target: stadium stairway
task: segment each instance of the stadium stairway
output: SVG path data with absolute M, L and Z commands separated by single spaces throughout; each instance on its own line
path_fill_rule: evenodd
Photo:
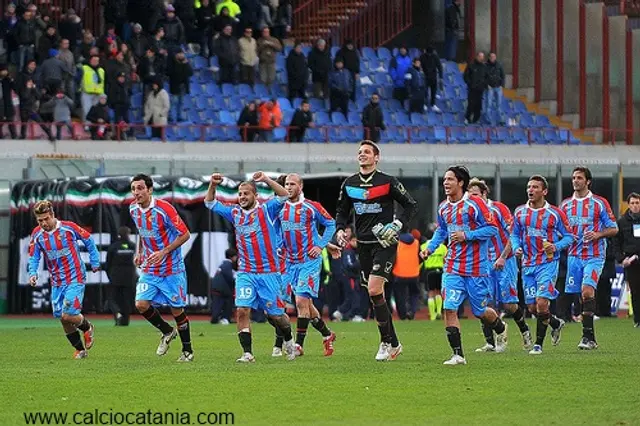
M 309 2 L 298 9 L 293 13 L 302 18 L 302 22 L 300 22 L 293 28 L 291 36 L 298 41 L 312 43 L 321 38 L 328 38 L 335 28 L 342 26 L 357 15 L 369 5 L 366 2 L 357 0 L 347 1 L 326 0 L 322 6 L 308 15 L 304 12 L 305 7 L 313 7 L 314 1 Z

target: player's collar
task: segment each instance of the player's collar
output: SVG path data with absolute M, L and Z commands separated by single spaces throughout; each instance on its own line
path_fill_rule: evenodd
M 287 200 L 287 203 L 291 205 L 295 205 L 302 204 L 305 200 L 304 193 L 301 192 L 300 197 L 299 195 L 299 200 L 296 202 L 292 202 L 289 200 Z
M 454 205 L 469 199 L 469 195 L 468 192 L 465 192 L 460 200 L 456 201 L 455 202 L 450 200 L 448 196 L 447 198 L 447 202 L 450 204 Z
M 581 198 L 576 197 L 575 192 L 574 193 L 572 197 L 573 200 L 577 200 L 579 201 L 587 199 L 592 197 L 593 195 L 591 191 L 589 190 L 587 193 L 587 195 L 585 197 Z
M 527 204 L 526 204 L 529 209 L 536 211 L 547 209 L 551 206 L 550 205 L 547 200 L 546 202 L 545 200 L 545 204 L 540 208 L 535 208 L 531 207 L 530 202 L 531 201 L 527 201 Z
M 139 205 L 140 208 L 142 212 L 146 213 L 147 212 L 153 208 L 154 208 L 156 204 L 155 197 L 152 196 L 151 199 L 149 206 L 147 208 L 143 208 L 143 207 Z
M 253 208 L 249 209 L 245 209 L 241 207 L 241 210 L 245 213 L 250 213 L 254 211 L 259 208 L 260 204 L 260 202 L 256 200 L 256 202 Z
M 50 231 L 46 231 L 42 230 L 48 234 L 52 234 L 53 233 L 61 227 L 61 222 L 56 217 L 56 226 Z

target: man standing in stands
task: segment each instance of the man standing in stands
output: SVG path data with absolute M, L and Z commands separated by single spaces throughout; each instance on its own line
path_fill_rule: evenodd
M 308 57 L 308 66 L 312 73 L 313 91 L 313 96 L 317 98 L 328 98 L 329 94 L 329 77 L 332 67 L 331 55 L 325 40 L 319 39 L 314 47 Z
M 465 117 L 465 124 L 475 124 L 480 120 L 482 112 L 482 105 L 483 95 L 487 85 L 487 67 L 485 63 L 485 53 L 479 52 L 474 61 L 468 64 L 464 74 L 464 80 L 468 88 L 468 102 Z
M 311 111 L 309 102 L 305 99 L 298 110 L 294 114 L 290 123 L 289 136 L 289 142 L 303 142 L 306 130 L 309 127 L 314 127 L 313 119 L 313 115 Z
M 364 109 L 362 113 L 362 124 L 364 128 L 364 132 L 363 139 L 372 141 L 378 143 L 380 140 L 381 135 L 380 134 L 381 130 L 387 130 L 384 121 L 383 112 L 379 103 L 380 99 L 379 94 L 374 93 L 369 104 Z
M 339 110 L 347 117 L 348 115 L 350 92 L 353 86 L 351 74 L 345 69 L 343 60 L 338 56 L 335 61 L 335 69 L 331 73 L 329 78 L 330 94 L 330 111 L 333 112 Z
M 425 75 L 427 88 L 429 93 L 429 97 L 425 99 L 425 103 L 436 113 L 440 113 L 442 112 L 436 104 L 436 95 L 438 87 L 438 82 L 442 80 L 443 76 L 443 68 L 439 57 L 436 51 L 432 46 L 428 46 L 420 57 L 420 61 L 422 69 Z
M 399 50 L 399 53 L 390 60 L 389 67 L 389 73 L 393 83 L 393 98 L 399 101 L 404 107 L 404 103 L 408 97 L 407 88 L 405 82 L 405 77 L 411 66 L 412 62 L 408 54 L 406 47 L 402 46 Z
M 355 93 L 357 81 L 359 80 L 360 68 L 360 56 L 352 40 L 347 40 L 341 49 L 336 53 L 336 63 L 338 58 L 342 59 L 345 69 L 351 74 L 351 78 L 350 99 L 355 102 L 356 97 L 356 93 Z
M 457 55 L 458 33 L 460 29 L 460 0 L 454 0 L 445 11 L 445 59 L 449 61 L 455 61 Z
M 413 65 L 409 70 L 406 76 L 406 83 L 409 95 L 409 113 L 424 113 L 424 106 L 426 90 L 426 79 L 421 67 L 421 63 L 419 58 L 415 58 L 413 61 Z
M 489 60 L 486 65 L 487 75 L 487 88 L 484 108 L 487 120 L 491 125 L 504 124 L 504 120 L 502 116 L 502 105 L 503 93 L 502 89 L 505 82 L 505 75 L 503 67 L 497 60 L 497 56 L 493 51 L 489 55 Z M 499 122 L 497 124 L 493 119 L 497 117 Z

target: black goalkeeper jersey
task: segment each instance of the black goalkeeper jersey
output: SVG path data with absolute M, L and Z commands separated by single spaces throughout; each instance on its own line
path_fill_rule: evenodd
M 366 243 L 378 242 L 371 229 L 378 223 L 385 224 L 389 223 L 396 219 L 394 201 L 398 202 L 403 208 L 403 213 L 396 218 L 406 227 L 417 211 L 417 203 L 398 180 L 394 177 L 380 171 L 376 170 L 368 175 L 357 173 L 347 178 L 343 183 L 338 200 L 336 220 L 337 230 L 344 230 L 350 221 L 352 210 L 355 214 L 355 220 L 356 234 L 358 241 Z

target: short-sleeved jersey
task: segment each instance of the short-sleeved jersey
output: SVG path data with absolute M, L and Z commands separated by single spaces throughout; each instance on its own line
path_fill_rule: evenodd
M 234 225 L 237 251 L 238 251 L 238 271 L 257 274 L 280 273 L 280 260 L 277 249 L 281 247 L 281 231 L 278 217 L 287 198 L 277 196 L 262 204 L 258 204 L 250 210 L 244 210 L 238 205 L 227 205 L 216 200 L 209 202 L 205 202 L 206 207 L 225 218 Z
M 489 200 L 487 203 L 490 208 L 496 223 L 498 230 L 498 235 L 491 238 L 489 245 L 489 255 L 491 260 L 495 261 L 502 253 L 509 241 L 510 231 L 513 220 L 512 214 L 506 205 L 497 201 Z M 513 255 L 513 251 L 506 257 L 510 259 Z
M 513 252 L 522 247 L 523 253 L 522 266 L 529 266 L 539 265 L 559 259 L 561 251 L 567 249 L 575 238 L 571 233 L 567 218 L 563 211 L 547 202 L 542 208 L 534 209 L 527 204 L 520 206 L 515 210 L 511 238 Z M 549 259 L 544 251 L 544 241 L 555 244 L 556 248 L 553 258 Z
M 471 277 L 488 276 L 491 266 L 488 251 L 489 240 L 498 234 L 497 227 L 491 211 L 483 199 L 465 194 L 462 199 L 456 202 L 444 201 L 439 205 L 437 220 L 438 227 L 427 247 L 432 254 L 447 238 L 449 241 L 447 254 L 444 263 L 444 270 L 448 273 Z M 459 242 L 452 242 L 450 236 L 453 232 L 465 232 L 465 241 Z
M 88 232 L 73 222 L 58 220 L 55 230 L 49 232 L 45 231 L 39 226 L 33 230 L 29 246 L 29 261 L 28 266 L 29 276 L 36 276 L 42 255 L 44 255 L 45 263 L 50 274 L 50 282 L 51 286 L 67 285 L 76 283 L 81 284 L 86 282 L 86 268 L 80 256 L 78 241 L 82 241 L 89 253 L 91 266 L 97 269 L 100 265 L 100 257 L 95 244 Z
M 153 198 L 148 208 L 143 208 L 136 203 L 130 204 L 130 214 L 138 230 L 141 244 L 142 264 L 142 273 L 158 276 L 168 276 L 185 272 L 185 267 L 181 249 L 173 250 L 160 264 L 152 265 L 147 263 L 148 257 L 153 253 L 169 246 L 176 238 L 189 232 L 188 228 L 175 209 L 171 204 L 163 200 Z
M 617 228 L 617 223 L 610 206 L 606 199 L 589 192 L 586 197 L 582 198 L 571 197 L 564 200 L 560 207 L 567 217 L 571 231 L 574 235 L 576 239 L 569 248 L 568 256 L 574 256 L 582 259 L 599 258 L 604 258 L 606 255 L 606 247 L 607 243 L 605 238 L 601 238 L 595 241 L 585 242 L 583 238 L 585 232 L 590 231 L 600 232 L 608 228 Z
M 417 204 L 398 179 L 380 171 L 376 170 L 369 175 L 355 174 L 347 178 L 342 185 L 337 205 L 336 224 L 338 230 L 344 230 L 352 220 L 351 212 L 355 212 L 355 225 L 358 241 L 366 243 L 378 243 L 377 239 L 373 234 L 372 229 L 377 223 L 386 224 L 392 222 L 395 218 L 395 210 L 394 201 L 399 203 L 404 209 L 402 213 L 398 218 L 406 227 L 417 211 Z
M 303 263 L 311 260 L 308 253 L 315 246 L 323 248 L 327 245 L 335 232 L 335 221 L 327 211 L 319 203 L 306 199 L 302 194 L 299 201 L 294 203 L 287 201 L 284 206 L 279 215 L 284 245 L 288 262 L 293 263 Z M 324 231 L 321 237 L 318 228 L 319 224 L 324 227 Z

